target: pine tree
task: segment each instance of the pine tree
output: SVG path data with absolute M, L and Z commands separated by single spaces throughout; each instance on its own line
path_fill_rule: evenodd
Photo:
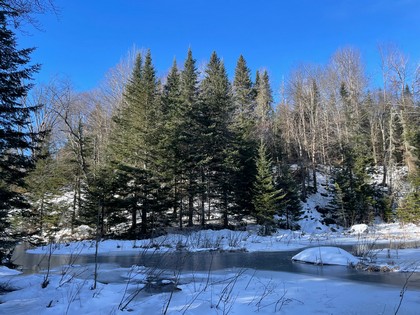
M 406 136 L 408 140 L 413 146 L 411 150 L 412 157 L 411 155 L 412 162 L 415 162 L 411 166 L 411 172 L 409 176 L 409 181 L 411 185 L 411 189 L 402 201 L 397 210 L 397 214 L 399 219 L 404 223 L 411 223 L 420 224 L 420 128 L 414 128 L 415 122 L 420 123 L 420 115 L 415 116 L 411 118 L 411 125 Z M 417 113 L 420 111 L 419 106 L 416 107 Z
M 235 75 L 233 85 L 234 117 L 234 125 L 238 150 L 239 166 L 240 170 L 237 174 L 235 189 L 236 201 L 238 205 L 238 210 L 240 215 L 248 214 L 253 211 L 252 196 L 253 179 L 255 178 L 256 172 L 255 161 L 257 146 L 254 135 L 255 127 L 255 94 L 250 76 L 250 71 L 242 54 L 238 60 L 235 71 Z
M 33 49 L 23 49 L 19 50 L 14 33 L 8 27 L 8 18 L 15 18 L 17 13 L 0 11 L 0 80 L 1 84 L 0 89 L 0 233 L 4 232 L 8 211 L 11 207 L 18 208 L 26 207 L 27 204 L 21 193 L 21 189 L 24 184 L 24 178 L 27 172 L 33 165 L 33 161 L 31 155 L 31 150 L 35 148 L 35 144 L 37 135 L 30 133 L 27 128 L 27 124 L 31 114 L 38 108 L 34 107 L 26 107 L 21 103 L 22 99 L 26 96 L 32 85 L 25 82 L 31 79 L 32 75 L 39 70 L 39 65 L 28 65 Z
M 124 222 L 123 216 L 121 215 L 121 211 L 112 211 L 116 208 L 121 207 L 121 200 L 118 199 L 119 188 L 126 187 L 126 182 L 118 182 L 117 177 L 118 173 L 109 168 L 109 165 L 105 165 L 94 171 L 89 180 L 89 188 L 85 194 L 85 205 L 79 219 L 84 224 L 97 227 L 97 236 L 101 238 L 106 234 L 111 226 Z M 125 191 L 121 194 L 124 195 Z
M 163 88 L 162 98 L 162 118 L 163 122 L 161 132 L 162 136 L 162 140 L 160 143 L 160 155 L 162 158 L 160 166 L 161 172 L 165 176 L 169 186 L 170 186 L 173 212 L 173 219 L 177 217 L 179 205 L 179 191 L 180 171 L 178 147 L 178 133 L 181 119 L 180 115 L 181 99 L 181 78 L 175 59 L 173 65 L 168 75 L 166 83 Z
M 290 171 L 290 167 L 287 165 L 281 165 L 276 165 L 277 170 L 275 178 L 275 188 L 279 191 L 283 192 L 283 197 L 278 202 L 278 208 L 277 213 L 280 218 L 279 226 L 289 229 L 296 230 L 300 228 L 296 222 L 300 219 L 300 215 L 302 214 L 302 208 L 299 189 L 297 184 Z
M 375 206 L 376 202 L 374 198 L 375 194 L 375 189 L 372 185 L 368 183 L 368 177 L 366 171 L 367 166 L 366 161 L 363 157 L 355 153 L 355 151 L 350 148 L 346 148 L 344 152 L 344 158 L 343 165 L 337 169 L 334 175 L 334 178 L 336 182 L 336 195 L 333 203 L 340 211 L 340 224 L 348 227 L 354 224 L 361 223 L 370 223 L 373 219 L 375 215 Z
M 199 125 L 199 115 L 198 74 L 192 52 L 189 48 L 186 60 L 184 64 L 184 69 L 181 74 L 181 103 L 177 115 L 178 123 L 176 133 L 178 141 L 176 143 L 176 158 L 179 164 L 179 188 L 180 208 L 179 225 L 182 229 L 183 224 L 182 219 L 184 214 L 183 209 L 183 200 L 186 196 L 188 200 L 188 224 L 190 227 L 193 223 L 194 201 L 195 196 L 200 192 L 202 193 L 201 220 L 202 225 L 204 225 L 204 198 L 203 187 L 199 188 L 199 180 L 202 179 L 198 162 L 201 160 L 199 151 L 196 146 L 201 141 L 201 137 Z
M 398 217 L 402 223 L 409 223 L 420 224 L 420 174 L 412 174 L 410 179 L 411 187 L 411 191 L 405 196 L 397 210 Z
M 53 155 L 51 151 L 49 137 L 45 137 L 37 155 L 34 168 L 29 173 L 25 180 L 29 192 L 28 197 L 31 202 L 31 211 L 30 216 L 36 223 L 35 225 L 32 221 L 31 227 L 26 229 L 35 232 L 35 230 L 41 234 L 47 229 L 58 225 L 60 212 L 56 203 L 52 203 L 50 199 L 55 195 L 60 193 L 60 188 L 64 187 L 68 182 L 68 178 L 71 177 L 71 173 L 66 171 L 66 169 Z
M 163 88 L 162 99 L 162 114 L 167 124 L 171 121 L 173 124 L 177 122 L 171 120 L 174 120 L 179 109 L 181 100 L 181 77 L 178 68 L 176 60 L 175 59 L 167 77 L 166 83 Z
M 251 131 L 254 122 L 255 100 L 255 94 L 252 83 L 250 75 L 250 70 L 247 66 L 246 62 L 243 56 L 241 55 L 238 60 L 235 70 L 235 73 L 232 91 L 235 108 L 235 121 L 241 127 L 249 138 Z
M 273 145 L 272 142 L 272 129 L 273 125 L 272 121 L 273 115 L 273 111 L 272 107 L 273 99 L 271 87 L 268 72 L 264 70 L 263 74 L 257 73 L 256 84 L 255 83 L 256 99 L 255 115 L 256 117 L 256 135 L 258 140 L 264 142 L 268 147 L 270 151 Z
M 254 193 L 253 202 L 255 209 L 255 215 L 258 224 L 262 225 L 262 234 L 267 235 L 271 234 L 275 223 L 274 220 L 274 216 L 277 212 L 279 201 L 284 197 L 278 189 L 276 189 L 273 178 L 272 169 L 272 162 L 267 156 L 267 149 L 262 141 L 258 150 L 258 156 L 256 161 L 257 173 L 254 184 Z
M 205 71 L 205 77 L 201 83 L 200 108 L 200 127 L 201 143 L 197 146 L 200 153 L 200 159 L 199 163 L 202 175 L 207 178 L 208 185 L 215 192 L 222 215 L 222 220 L 223 226 L 228 227 L 228 217 L 232 210 L 234 200 L 233 187 L 233 183 L 237 169 L 237 158 L 238 154 L 234 142 L 235 136 L 231 127 L 234 107 L 231 96 L 231 89 L 223 62 L 219 58 L 214 51 Z
M 141 212 L 141 228 L 140 233 L 144 235 L 149 231 L 148 218 L 154 219 L 156 213 L 162 210 L 160 201 L 165 199 L 161 194 L 163 193 L 159 184 L 160 180 L 156 162 L 158 157 L 159 129 L 162 124 L 161 119 L 161 102 L 158 92 L 158 87 L 150 51 L 148 51 L 143 64 L 141 54 L 137 58 L 131 79 L 126 88 L 125 99 L 126 103 L 115 118 L 115 129 L 111 141 L 111 154 L 113 162 L 120 173 L 118 177 L 120 182 L 125 182 L 124 189 L 121 193 L 122 198 L 121 203 L 122 207 L 128 205 L 131 212 L 131 232 L 135 233 L 137 229 L 137 212 Z

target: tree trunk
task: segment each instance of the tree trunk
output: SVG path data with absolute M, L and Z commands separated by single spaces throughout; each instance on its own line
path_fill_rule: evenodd
M 204 185 L 205 181 L 204 171 L 202 171 L 202 176 L 201 180 L 202 184 L 201 205 L 201 225 L 204 229 L 205 223 L 205 189 Z
M 105 212 L 105 207 L 102 201 L 101 210 L 100 220 L 101 232 L 101 238 L 104 234 L 105 230 L 104 222 Z
M 193 203 L 193 197 L 194 196 L 190 195 L 188 197 L 188 225 L 189 227 L 193 226 L 193 208 L 194 210 Z
M 175 220 L 177 217 L 178 199 L 178 193 L 177 180 L 178 179 L 174 178 L 174 194 L 173 207 L 173 211 L 172 218 Z
M 41 199 L 40 212 L 40 233 L 42 236 L 43 230 L 43 226 L 44 214 L 43 216 L 44 212 L 44 200 L 45 196 L 43 195 Z
M 183 228 L 183 220 L 182 222 L 183 218 L 183 198 L 181 198 L 180 201 L 179 219 L 179 227 L 181 231 Z
M 146 235 L 147 231 L 147 210 L 144 206 L 141 211 L 141 220 L 142 218 L 141 225 L 141 233 L 142 235 Z
M 224 228 L 228 228 L 228 202 L 227 193 L 228 192 L 224 191 L 223 196 L 223 204 L 224 208 L 223 213 L 223 226 Z
M 77 200 L 77 193 L 78 191 L 77 186 L 78 178 L 76 177 L 75 181 L 74 194 L 73 201 L 73 205 L 71 221 L 71 234 L 75 233 L 74 232 L 74 228 L 76 216 Z
M 132 220 L 131 229 L 133 234 L 135 233 L 137 226 L 137 207 L 135 206 L 133 206 L 131 213 L 131 222 Z

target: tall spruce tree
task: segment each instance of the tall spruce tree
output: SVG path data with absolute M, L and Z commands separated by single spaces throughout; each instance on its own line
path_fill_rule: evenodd
M 418 126 L 420 122 L 420 106 L 417 105 L 416 107 L 412 108 L 412 117 L 407 119 L 409 126 L 406 137 L 408 142 L 412 144 L 411 152 L 412 156 L 411 155 L 412 164 L 410 168 L 409 181 L 411 185 L 411 189 L 410 190 L 402 201 L 397 210 L 398 218 L 404 223 L 412 223 L 420 224 L 420 130 Z
M 365 158 L 357 154 L 350 148 L 346 148 L 344 154 L 344 160 L 342 166 L 336 169 L 334 176 L 336 193 L 332 204 L 338 208 L 340 224 L 347 227 L 357 223 L 370 223 L 373 219 L 375 215 L 375 198 L 374 200 L 375 191 L 374 187 L 368 183 L 368 178 L 366 172 L 367 165 Z
M 200 191 L 199 187 L 200 169 L 198 163 L 200 160 L 200 153 L 196 147 L 201 140 L 201 136 L 199 126 L 199 116 L 198 73 L 195 60 L 191 49 L 188 49 L 187 58 L 184 64 L 184 69 L 181 74 L 181 101 L 180 106 L 177 112 L 177 119 L 178 121 L 176 133 L 178 141 L 176 143 L 176 158 L 179 163 L 179 178 L 178 187 L 180 202 L 180 208 L 179 225 L 182 229 L 183 223 L 183 200 L 186 196 L 188 200 L 188 224 L 190 227 L 193 223 L 194 199 Z M 201 222 L 204 226 L 203 203 L 202 202 Z
M 254 215 L 257 221 L 262 227 L 262 234 L 266 235 L 271 234 L 274 227 L 274 216 L 277 212 L 279 202 L 283 197 L 280 190 L 276 189 L 273 178 L 272 167 L 272 162 L 268 157 L 266 147 L 263 142 L 261 142 L 258 151 L 258 155 L 256 160 L 257 174 L 254 184 L 254 191 L 253 202 L 255 209 Z
M 300 228 L 297 222 L 299 220 L 302 213 L 302 206 L 301 204 L 299 188 L 296 181 L 293 177 L 291 173 L 289 165 L 285 164 L 276 163 L 275 187 L 279 191 L 283 192 L 283 197 L 278 201 L 277 212 L 280 218 L 279 223 L 280 227 L 295 230 Z
M 233 98 L 235 107 L 235 120 L 240 126 L 243 129 L 248 133 L 253 132 L 250 130 L 252 128 L 254 121 L 253 117 L 255 108 L 255 93 L 253 87 L 252 81 L 250 75 L 250 71 L 244 58 L 241 54 L 236 65 L 234 78 L 232 90 L 233 94 Z
M 33 74 L 39 70 L 39 65 L 28 65 L 33 49 L 18 49 L 18 45 L 13 31 L 9 29 L 8 19 L 16 17 L 17 13 L 5 10 L 0 5 L 0 120 L 0 233 L 4 232 L 7 222 L 8 211 L 13 207 L 19 208 L 26 207 L 27 205 L 21 193 L 21 188 L 24 184 L 24 178 L 27 172 L 33 165 L 31 150 L 35 148 L 36 135 L 29 132 L 27 126 L 31 113 L 38 109 L 35 107 L 25 107 L 21 100 L 26 96 L 32 85 L 26 82 L 31 79 Z
M 175 59 L 167 78 L 166 83 L 163 88 L 162 99 L 162 118 L 163 122 L 161 131 L 162 137 L 159 147 L 160 147 L 160 155 L 162 158 L 162 163 L 160 164 L 161 172 L 165 177 L 171 190 L 171 205 L 173 209 L 173 219 L 177 218 L 180 198 L 179 197 L 180 168 L 178 146 L 178 133 L 181 120 L 180 114 L 181 100 L 181 76 L 177 66 L 176 60 Z
M 31 232 L 38 232 L 42 235 L 47 229 L 58 225 L 61 212 L 57 203 L 51 202 L 51 197 L 59 193 L 60 188 L 69 183 L 67 178 L 71 177 L 71 173 L 66 171 L 65 167 L 61 164 L 51 151 L 49 137 L 45 137 L 36 159 L 34 168 L 31 170 L 25 180 L 29 193 L 29 197 L 31 204 L 31 211 L 30 215 L 33 220 L 30 220 L 30 227 L 26 226 L 24 221 L 22 227 Z
M 272 123 L 273 115 L 273 111 L 272 106 L 273 100 L 272 91 L 269 78 L 268 72 L 265 70 L 262 74 L 257 72 L 256 85 L 255 83 L 256 99 L 255 115 L 256 117 L 256 128 L 255 133 L 258 141 L 263 141 L 267 145 L 269 150 L 271 151 L 273 146 L 272 132 L 273 122 Z
M 255 159 L 257 150 L 257 143 L 254 136 L 255 126 L 255 93 L 250 75 L 250 71 L 242 54 L 238 60 L 235 71 L 235 75 L 232 88 L 234 105 L 234 127 L 237 137 L 239 164 L 240 171 L 237 174 L 237 182 L 235 186 L 236 202 L 238 206 L 239 215 L 249 214 L 253 211 L 252 194 L 253 183 L 256 173 Z
M 125 182 L 124 189 L 120 194 L 123 198 L 121 207 L 128 207 L 131 212 L 131 232 L 135 233 L 137 229 L 137 212 L 141 213 L 141 226 L 140 233 L 144 235 L 150 231 L 148 223 L 149 217 L 153 219 L 155 214 L 162 209 L 160 202 L 165 199 L 157 197 L 162 193 L 156 169 L 157 146 L 159 142 L 158 133 L 161 123 L 159 119 L 161 115 L 160 100 L 158 93 L 158 86 L 150 52 L 148 50 L 143 63 L 141 55 L 137 56 L 131 79 L 126 88 L 125 99 L 125 104 L 115 118 L 115 129 L 111 141 L 111 151 L 112 158 L 120 173 L 118 182 Z
M 200 159 L 199 164 L 202 175 L 207 183 L 208 189 L 213 190 L 215 194 L 218 205 L 222 213 L 222 222 L 223 226 L 227 227 L 229 214 L 231 214 L 234 203 L 234 180 L 238 165 L 238 155 L 237 148 L 234 144 L 235 136 L 231 127 L 234 108 L 231 95 L 231 88 L 224 65 L 215 52 L 213 52 L 205 72 L 205 77 L 201 83 L 200 108 L 200 127 L 201 143 L 198 144 L 197 148 L 200 153 Z

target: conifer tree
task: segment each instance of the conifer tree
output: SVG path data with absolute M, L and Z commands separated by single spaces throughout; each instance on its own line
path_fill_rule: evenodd
M 367 182 L 366 163 L 364 157 L 359 156 L 350 148 L 345 148 L 343 165 L 337 169 L 334 175 L 336 190 L 336 194 L 333 203 L 337 208 L 342 210 L 340 214 L 341 224 L 347 227 L 357 223 L 370 223 L 373 219 L 374 215 L 375 203 L 374 197 L 375 193 L 374 187 Z
M 274 216 L 277 212 L 279 201 L 284 197 L 278 189 L 276 189 L 273 179 L 272 168 L 272 162 L 267 156 L 266 148 L 263 142 L 261 142 L 258 151 L 258 156 L 256 160 L 257 174 L 254 185 L 254 191 L 253 202 L 255 209 L 255 215 L 258 224 L 262 225 L 262 234 L 268 235 L 272 232 L 274 225 Z
M 295 230 L 300 228 L 296 222 L 300 219 L 300 215 L 302 214 L 302 207 L 300 198 L 300 194 L 298 186 L 290 171 L 290 167 L 286 165 L 277 164 L 276 166 L 277 170 L 275 178 L 275 186 L 277 190 L 283 192 L 283 197 L 278 202 L 278 208 L 277 212 L 280 217 L 280 226 L 289 229 Z
M 236 203 L 238 204 L 240 215 L 247 214 L 253 211 L 252 198 L 252 191 L 253 183 L 256 173 L 255 161 L 257 146 L 254 135 L 255 127 L 255 93 L 250 76 L 250 71 L 242 54 L 238 60 L 235 71 L 235 75 L 232 88 L 234 105 L 234 127 L 237 138 L 239 165 L 240 170 L 236 173 L 238 174 L 235 192 L 237 198 Z
M 26 184 L 29 192 L 29 198 L 31 202 L 31 206 L 32 210 L 30 216 L 35 220 L 36 224 L 31 224 L 31 230 L 36 231 L 41 233 L 45 232 L 45 228 L 58 225 L 58 221 L 61 211 L 58 211 L 58 205 L 50 201 L 51 197 L 59 193 L 59 189 L 68 184 L 68 177 L 71 177 L 70 172 L 66 172 L 64 165 L 60 165 L 58 159 L 54 157 L 51 151 L 49 137 L 46 137 L 41 145 L 34 167 L 25 179 Z
M 202 173 L 207 179 L 208 183 L 215 193 L 219 202 L 219 206 L 222 213 L 222 218 L 223 226 L 227 227 L 228 223 L 228 217 L 231 212 L 234 202 L 233 183 L 237 169 L 238 153 L 234 141 L 235 137 L 231 126 L 234 108 L 231 95 L 231 89 L 223 62 L 222 62 L 214 51 L 205 71 L 205 77 L 201 83 L 200 108 L 200 127 L 201 143 L 197 146 L 200 153 L 200 159 L 199 163 Z
M 398 208 L 397 211 L 398 218 L 404 223 L 413 223 L 420 224 L 420 129 L 413 126 L 420 124 L 420 114 L 411 118 L 411 125 L 407 135 L 406 134 L 407 139 L 413 146 L 411 149 L 412 158 L 413 165 L 411 165 L 411 173 L 409 174 L 410 190 L 404 198 Z M 413 113 L 419 113 L 420 109 L 417 105 L 417 108 L 413 108 Z
M 243 56 L 241 54 L 236 65 L 232 91 L 235 108 L 235 120 L 237 124 L 248 133 L 250 133 L 253 126 L 254 119 L 255 101 L 255 93 L 253 89 L 253 86 L 250 75 L 250 71 Z
M 188 49 L 187 58 L 184 64 L 184 69 L 181 74 L 181 101 L 179 109 L 177 112 L 177 119 L 178 123 L 176 133 L 178 140 L 176 144 L 176 158 L 179 163 L 179 169 L 180 177 L 179 182 L 180 208 L 179 225 L 182 229 L 183 205 L 183 199 L 187 196 L 188 202 L 188 224 L 190 227 L 193 223 L 194 199 L 199 191 L 198 181 L 201 176 L 199 170 L 200 152 L 196 146 L 201 140 L 201 136 L 199 128 L 199 116 L 198 76 L 198 72 L 196 68 L 196 62 L 192 54 L 192 50 Z M 203 205 L 201 215 L 202 225 L 204 225 Z
M 21 188 L 24 184 L 24 178 L 28 170 L 32 167 L 33 163 L 31 155 L 31 150 L 35 148 L 35 143 L 38 135 L 30 133 L 27 128 L 27 124 L 31 114 L 38 108 L 34 107 L 25 107 L 22 103 L 22 99 L 26 96 L 32 85 L 26 82 L 31 79 L 33 74 L 39 70 L 39 65 L 28 65 L 33 49 L 19 49 L 14 34 L 8 27 L 8 18 L 14 18 L 17 14 L 14 12 L 7 12 L 0 9 L 0 80 L 1 84 L 0 91 L 0 234 L 4 231 L 7 223 L 6 221 L 8 210 L 12 207 L 22 208 L 28 205 L 21 194 Z
M 163 88 L 162 99 L 162 114 L 165 119 L 171 121 L 176 114 L 179 109 L 181 100 L 181 77 L 178 68 L 176 60 L 175 59 L 167 77 L 166 83 Z M 173 121 L 172 123 L 177 123 Z
M 120 172 L 120 182 L 125 182 L 125 190 L 120 192 L 124 199 L 123 205 L 128 205 L 131 212 L 131 232 L 135 234 L 137 227 L 137 214 L 140 210 L 141 218 L 141 234 L 146 234 L 148 230 L 148 218 L 161 210 L 160 198 L 157 197 L 162 193 L 160 188 L 156 163 L 159 128 L 162 124 L 158 117 L 161 117 L 160 99 L 158 93 L 158 87 L 150 51 L 148 51 L 143 64 L 141 54 L 137 57 L 131 80 L 126 88 L 125 99 L 126 103 L 115 118 L 115 129 L 111 141 L 111 154 L 114 162 Z
M 266 70 L 261 74 L 257 72 L 256 85 L 255 83 L 256 99 L 255 115 L 256 117 L 256 134 L 258 141 L 263 141 L 268 147 L 270 151 L 272 148 L 272 125 L 273 111 L 272 107 L 273 99 L 271 86 L 270 84 L 268 72 Z
M 180 118 L 181 96 L 181 77 L 177 65 L 176 60 L 174 60 L 172 67 L 168 75 L 166 83 L 163 88 L 162 98 L 162 118 L 163 122 L 161 132 L 162 136 L 162 140 L 160 143 L 160 154 L 162 158 L 162 162 L 160 166 L 162 173 L 166 176 L 166 181 L 170 183 L 173 214 L 174 220 L 177 216 L 179 204 L 179 191 L 180 171 L 178 147 L 178 134 L 181 117 Z

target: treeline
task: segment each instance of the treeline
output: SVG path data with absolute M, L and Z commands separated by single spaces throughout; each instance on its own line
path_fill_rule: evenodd
M 302 66 L 296 69 L 282 86 L 279 101 L 275 105 L 268 71 L 257 71 L 253 80 L 243 55 L 238 59 L 233 80 L 229 79 L 223 62 L 214 51 L 203 73 L 199 72 L 191 49 L 181 68 L 175 60 L 166 78 L 157 78 L 150 51 L 135 52 L 109 72 L 102 86 L 91 92 L 75 93 L 69 82 L 58 80 L 48 85 L 35 87 L 24 100 L 27 109 L 43 103 L 31 116 L 29 127 L 32 133 L 42 135 L 42 139 L 31 152 L 36 163 L 26 180 L 25 196 L 31 201 L 31 207 L 14 215 L 11 223 L 29 230 L 43 231 L 67 226 L 73 228 L 81 224 L 97 225 L 101 236 L 122 229 L 130 236 L 148 236 L 154 233 L 162 233 L 169 226 L 184 227 L 218 225 L 224 227 L 238 226 L 253 220 L 262 226 L 262 233 L 270 233 L 273 227 L 298 229 L 297 220 L 301 214 L 300 202 L 318 190 L 317 173 L 320 169 L 331 176 L 329 188 L 335 197 L 328 209 L 319 209 L 329 222 L 348 226 L 361 222 L 368 223 L 378 216 L 387 221 L 397 218 L 405 222 L 418 222 L 420 217 L 419 194 L 419 104 L 420 70 L 410 68 L 407 58 L 394 47 L 388 46 L 380 49 L 383 87 L 371 89 L 357 50 L 346 48 L 338 51 L 325 66 Z M 411 182 L 410 188 L 395 180 L 394 173 L 403 166 L 407 167 Z M 58 197 L 66 194 L 72 198 L 71 207 L 61 205 Z M 381 175 L 380 185 L 374 184 L 371 180 L 374 173 Z M 401 194 L 408 192 L 401 202 Z
M 40 115 L 37 124 L 46 130 L 51 130 L 39 150 L 42 154 L 35 169 L 27 179 L 36 206 L 29 214 L 39 216 L 41 230 L 45 224 L 59 226 L 63 221 L 73 227 L 80 224 L 99 225 L 102 234 L 108 233 L 119 224 L 130 223 L 127 232 L 131 235 L 148 235 L 162 232 L 167 226 L 190 227 L 196 225 L 203 227 L 216 224 L 225 227 L 240 225 L 248 218 L 264 226 L 263 233 L 269 233 L 273 225 L 296 229 L 296 221 L 300 213 L 300 193 L 279 146 L 280 134 L 274 130 L 273 98 L 267 71 L 257 73 L 256 81 L 252 83 L 250 71 L 243 57 L 239 58 L 233 83 L 229 81 L 223 61 L 213 52 L 204 74 L 199 74 L 191 49 L 181 71 L 175 61 L 163 83 L 156 76 L 150 51 L 135 54 L 133 65 L 125 68 L 123 63 L 112 71 L 105 89 L 87 94 L 73 94 L 70 85 L 45 87 L 33 92 L 34 102 L 49 104 Z M 72 191 L 73 203 L 71 211 L 59 211 L 57 202 L 50 197 L 60 191 Z

